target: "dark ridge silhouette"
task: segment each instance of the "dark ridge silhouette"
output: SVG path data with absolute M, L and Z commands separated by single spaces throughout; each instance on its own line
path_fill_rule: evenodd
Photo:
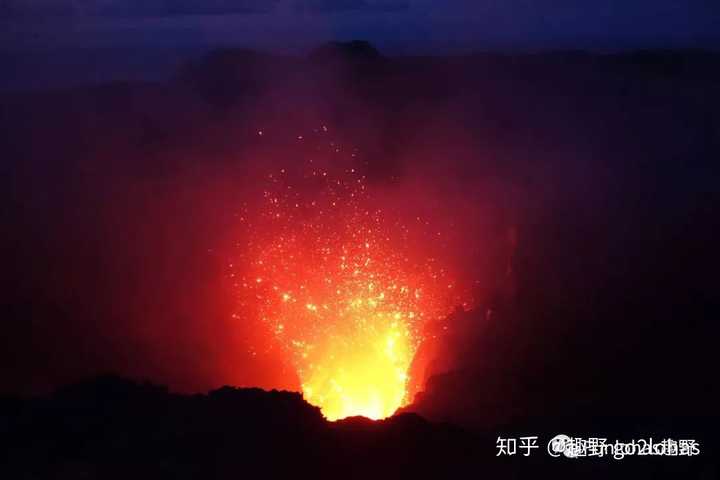
M 226 109 L 235 106 L 244 98 L 251 98 L 261 93 L 263 89 L 276 83 L 287 79 L 288 69 L 293 67 L 294 63 L 293 59 L 280 57 L 247 49 L 237 48 L 220 48 L 210 52 L 199 59 L 189 62 L 182 66 L 176 76 L 177 81 L 189 88 L 214 106 Z
M 320 46 L 315 49 L 310 53 L 309 58 L 313 61 L 318 63 L 347 61 L 354 62 L 363 62 L 376 61 L 383 58 L 379 50 L 370 43 L 362 40 L 355 40 L 347 42 L 330 42 Z
M 47 397 L 0 401 L 0 473 L 5 478 L 129 478 L 233 478 L 257 474 L 268 478 L 309 477 L 316 478 L 477 478 L 505 478 L 509 475 L 529 475 L 539 467 L 556 475 L 581 475 L 585 478 L 607 478 L 608 473 L 619 478 L 650 474 L 669 479 L 682 472 L 687 479 L 713 470 L 712 444 L 703 444 L 707 456 L 691 458 L 625 460 L 624 465 L 612 460 L 575 462 L 564 459 L 551 459 L 540 449 L 532 457 L 496 458 L 497 434 L 521 436 L 518 426 L 506 425 L 501 431 L 479 432 L 427 421 L 418 415 L 406 413 L 379 422 L 357 417 L 329 423 L 297 393 L 223 387 L 205 394 L 185 395 L 171 394 L 163 387 L 108 375 L 66 387 Z M 584 424 L 575 420 L 575 431 L 634 433 L 630 428 L 645 427 L 649 424 L 617 423 L 592 419 Z M 546 441 L 569 424 L 567 419 L 551 418 L 542 423 L 524 424 L 522 434 L 536 434 Z
M 715 51 L 696 49 L 687 49 L 685 50 L 639 50 L 612 56 L 608 55 L 606 59 L 609 63 L 613 63 L 619 68 L 641 72 L 650 75 L 667 78 L 693 78 L 705 80 L 720 80 L 720 54 Z

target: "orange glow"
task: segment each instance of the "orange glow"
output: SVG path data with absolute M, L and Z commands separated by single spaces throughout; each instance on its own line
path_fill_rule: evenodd
M 256 223 L 247 225 L 251 234 L 241 285 L 241 304 L 255 312 L 286 354 L 289 363 L 296 369 L 306 401 L 319 407 L 326 419 L 333 420 L 359 415 L 374 419 L 386 418 L 411 400 L 408 389 L 412 362 L 422 341 L 422 328 L 426 321 L 446 316 L 452 305 L 448 286 L 452 281 L 434 259 L 426 257 L 413 240 L 413 229 L 375 207 L 364 177 L 353 170 L 342 171 L 337 175 L 325 170 L 310 170 L 294 177 L 284 169 L 270 176 Z M 425 230 L 426 222 L 417 222 Z

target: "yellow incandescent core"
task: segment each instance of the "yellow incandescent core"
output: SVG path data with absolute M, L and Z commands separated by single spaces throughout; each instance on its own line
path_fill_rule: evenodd
M 317 360 L 300 370 L 303 394 L 308 402 L 319 407 L 326 418 L 332 421 L 352 416 L 362 416 L 376 420 L 388 417 L 405 404 L 409 368 L 415 353 L 415 349 L 409 331 L 402 322 L 379 315 L 368 322 L 360 322 L 354 332 L 348 332 L 343 336 L 333 336 L 326 339 L 320 347 L 323 352 L 317 356 Z

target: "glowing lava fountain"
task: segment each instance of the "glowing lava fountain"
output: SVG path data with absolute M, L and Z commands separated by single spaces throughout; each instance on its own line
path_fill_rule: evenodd
M 409 225 L 395 219 L 382 208 L 375 207 L 364 177 L 351 168 L 336 174 L 312 168 L 294 176 L 283 170 L 270 175 L 257 216 L 246 225 L 250 235 L 241 282 L 241 304 L 259 317 L 280 344 L 297 372 L 305 399 L 320 408 L 326 419 L 333 420 L 359 415 L 374 419 L 386 418 L 411 400 L 409 391 L 411 365 L 422 340 L 422 327 L 426 321 L 446 316 L 451 311 L 453 285 L 438 262 L 421 249 L 418 239 L 428 227 L 427 221 L 415 217 Z

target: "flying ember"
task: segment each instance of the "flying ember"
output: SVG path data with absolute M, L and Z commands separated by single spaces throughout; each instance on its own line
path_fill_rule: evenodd
M 254 225 L 248 225 L 251 235 L 247 248 L 240 296 L 242 305 L 255 313 L 279 344 L 297 373 L 305 400 L 320 408 L 326 419 L 335 420 L 358 415 L 374 419 L 386 418 L 411 400 L 409 389 L 412 362 L 423 340 L 422 331 L 425 322 L 447 315 L 451 309 L 451 282 L 445 271 L 417 245 L 417 233 L 425 224 L 407 225 L 376 205 L 365 177 L 351 168 L 337 172 L 309 167 L 303 173 L 293 174 L 283 169 L 271 174 Z

